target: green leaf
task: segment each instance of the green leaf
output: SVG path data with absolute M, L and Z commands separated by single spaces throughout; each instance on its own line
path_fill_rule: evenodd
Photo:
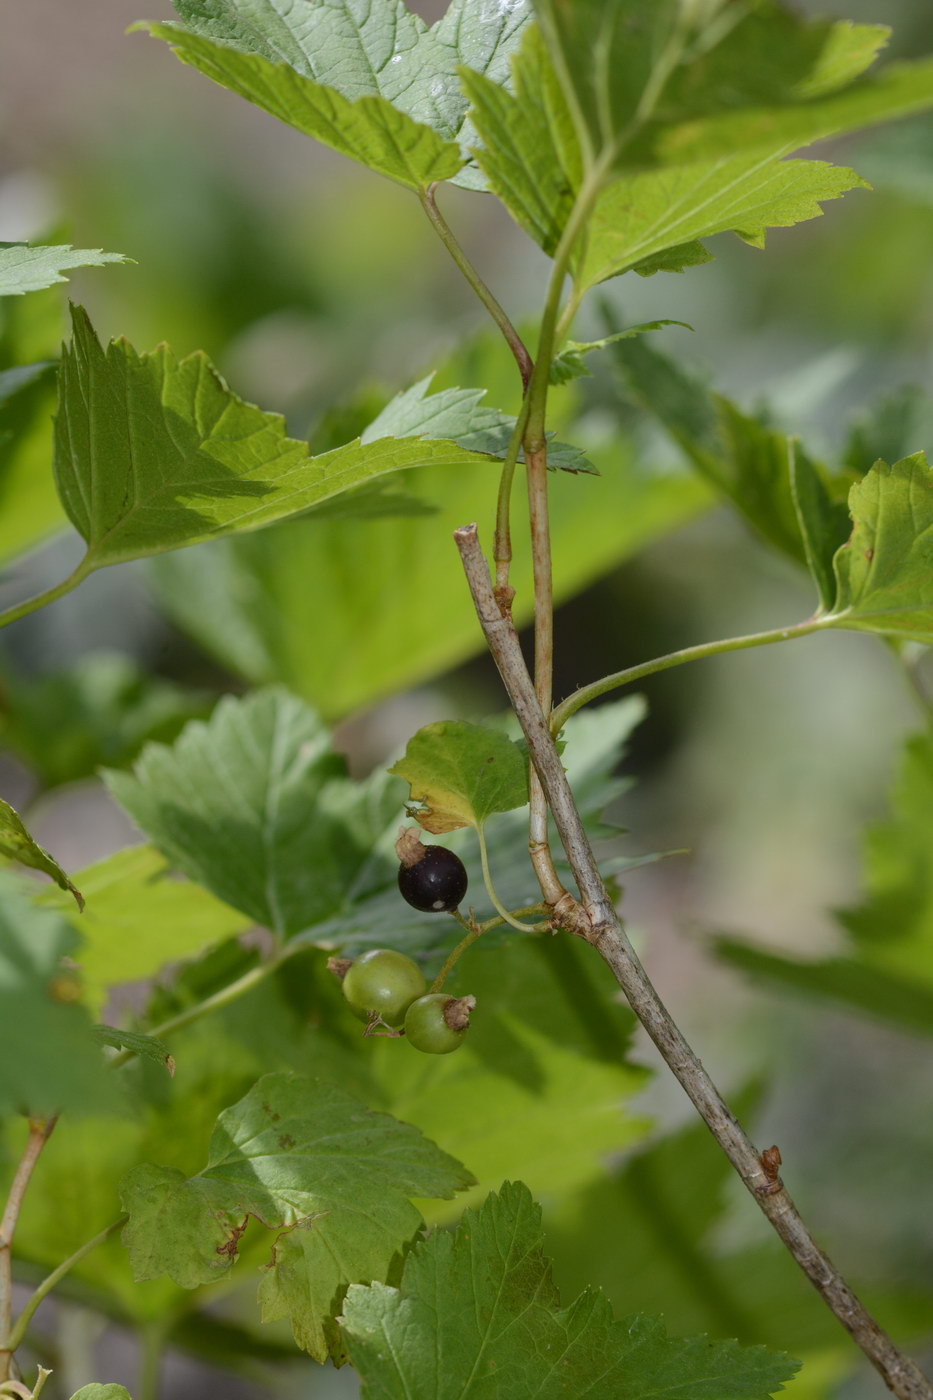
M 438 966 L 460 936 L 456 926 L 431 914 L 415 914 L 398 896 L 395 846 L 402 795 L 391 776 L 386 781 L 382 818 L 386 826 L 378 833 L 374 822 L 367 834 L 371 854 L 365 886 L 358 879 L 347 883 L 347 899 L 333 914 L 299 934 L 303 940 L 353 956 L 367 948 L 390 945 L 417 958 L 429 949 L 438 959 Z M 592 840 L 618 836 L 618 831 L 599 819 L 605 808 L 617 801 L 630 785 L 629 780 L 612 776 L 621 764 L 629 734 L 644 716 L 645 708 L 641 697 L 629 697 L 572 717 L 562 734 L 565 746 L 562 758 Z M 517 810 L 497 815 L 490 836 L 490 860 L 498 892 L 509 908 L 535 903 L 541 896 L 527 856 L 527 814 Z M 474 892 L 482 888 L 482 873 L 476 838 L 464 828 L 445 841 L 464 860 Z M 559 869 L 570 879 L 556 834 L 551 841 Z M 460 1064 L 479 1040 L 473 1026 L 468 1045 L 453 1058 Z M 358 806 L 366 812 L 376 806 L 372 794 L 364 807 L 361 794 Z M 461 990 L 465 995 L 474 989 L 465 983 Z M 397 1073 L 398 1057 L 391 1062 Z
M 859 905 L 836 913 L 849 938 L 843 955 L 816 961 L 803 961 L 729 937 L 716 940 L 717 951 L 727 962 L 752 976 L 822 998 L 831 999 L 924 1035 L 933 1035 L 933 868 L 929 859 L 933 834 L 933 728 L 908 741 L 892 797 L 892 816 L 869 832 L 865 846 L 865 896 Z
M 465 123 L 466 102 L 455 83 L 458 65 L 486 73 L 496 82 L 508 80 L 508 58 L 532 17 L 528 0 L 507 0 L 507 4 L 477 7 L 473 0 L 453 0 L 443 18 L 430 29 L 399 0 L 374 0 L 362 8 L 352 0 L 314 0 L 302 8 L 277 0 L 176 0 L 175 7 L 186 22 L 186 30 L 218 41 L 242 53 L 256 54 L 291 66 L 296 72 L 353 98 L 377 94 L 414 119 L 449 137 L 456 137 Z
M 661 270 L 681 274 L 689 267 L 703 264 L 713 260 L 712 256 L 701 242 L 692 242 L 682 245 L 678 245 L 651 256 L 633 265 L 631 270 L 638 275 L 644 277 L 652 276 Z
M 632 152 L 632 160 L 664 165 L 715 158 L 744 150 L 767 149 L 777 156 L 824 139 L 928 110 L 933 103 L 933 59 L 925 58 L 913 63 L 894 63 L 840 91 L 812 97 L 798 105 L 773 107 L 758 99 L 735 111 L 726 110 L 649 132 L 640 150 Z M 752 84 L 758 75 L 750 73 Z M 813 53 L 819 42 L 812 44 Z
M 646 6 L 639 0 L 580 0 L 570 7 L 553 0 L 535 0 L 545 39 L 570 101 L 587 168 L 599 162 L 620 167 L 676 161 L 765 145 L 781 139 L 785 119 L 807 114 L 812 128 L 815 112 L 865 72 L 888 37 L 885 27 L 800 18 L 776 4 L 757 5 L 727 16 L 724 0 L 711 0 L 687 13 L 677 0 Z M 817 136 L 807 135 L 791 144 L 801 145 Z
M 911 975 L 899 976 L 854 957 L 836 957 L 807 962 L 754 946 L 745 940 L 721 935 L 712 943 L 716 954 L 723 962 L 763 985 L 830 1002 L 926 1037 L 933 1035 L 933 987 L 922 985 Z
M 474 152 L 490 186 L 532 238 L 553 256 L 579 191 L 597 195 L 595 211 L 572 254 L 578 293 L 622 271 L 679 270 L 709 258 L 698 240 L 728 230 L 761 247 L 767 227 L 791 225 L 820 214 L 820 203 L 864 182 L 850 171 L 784 157 L 816 140 L 933 105 L 932 63 L 892 66 L 877 77 L 856 82 L 888 35 L 884 27 L 801 20 L 774 4 L 755 6 L 751 13 L 723 15 L 721 0 L 685 12 L 677 0 L 646 6 L 639 0 L 580 0 L 570 7 L 555 0 L 535 0 L 542 34 L 528 37 L 515 61 L 515 95 L 469 74 L 463 78 L 484 148 Z
M 844 503 L 832 499 L 823 476 L 807 455 L 800 443 L 790 442 L 790 474 L 792 495 L 809 569 L 817 585 L 821 608 L 830 611 L 836 598 L 837 584 L 833 569 L 834 556 L 852 530 L 849 515 Z
M 152 36 L 167 40 L 180 59 L 287 124 L 414 191 L 455 176 L 463 164 L 459 147 L 420 121 L 414 120 L 385 97 L 367 93 L 351 99 L 338 89 L 309 78 L 288 63 L 276 62 L 258 52 L 243 51 L 211 40 L 172 22 L 140 24 Z M 409 70 L 401 53 L 399 69 Z M 297 23 L 303 11 L 291 9 Z M 346 85 L 358 92 L 359 83 Z M 389 52 L 384 59 L 389 63 L 394 55 Z
M 639 1309 L 666 1313 L 678 1331 L 709 1328 L 744 1337 L 762 1336 L 747 1289 L 712 1232 L 726 1214 L 732 1168 L 699 1121 L 647 1143 L 628 1155 L 618 1168 L 593 1181 L 585 1191 L 557 1204 L 548 1217 L 548 1236 L 558 1265 L 575 1285 L 580 1279 L 605 1289 L 617 1310 Z M 730 1107 L 744 1124 L 762 1094 L 753 1090 L 730 1096 Z M 593 1241 L 596 1237 L 604 1243 L 594 1256 Z
M 166 345 L 142 357 L 124 340 L 102 349 L 83 310 L 74 308 L 74 338 L 62 361 L 55 459 L 56 483 L 67 514 L 89 547 L 75 577 L 80 578 L 98 567 L 177 548 L 234 531 L 251 530 L 301 511 L 373 479 L 405 468 L 441 463 L 461 467 L 484 459 L 449 443 L 386 439 L 363 445 L 358 442 L 314 458 L 305 444 L 285 437 L 283 418 L 248 405 L 233 394 L 200 351 L 178 362 Z
M 672 45 L 678 40 L 678 28 L 686 41 L 688 25 L 678 0 L 657 0 L 648 7 L 639 0 L 577 0 L 572 7 L 557 0 L 534 0 L 542 34 L 556 71 L 560 74 L 573 119 L 585 169 L 592 169 L 600 158 L 611 157 L 624 140 L 624 134 L 638 127 L 649 84 L 657 81 L 661 62 L 673 59 Z
M 4 666 L 3 682 L 6 713 L 0 720 L 3 743 L 23 760 L 46 788 L 92 776 L 101 765 L 121 766 L 133 760 L 147 739 L 171 741 L 189 718 L 206 713 L 210 702 L 206 695 L 183 688 L 144 671 L 125 653 L 95 652 L 78 658 L 69 670 L 24 679 Z
M 379 0 L 363 9 L 347 0 L 296 8 L 276 0 L 211 0 L 207 3 L 179 0 L 176 7 L 186 24 L 140 26 L 170 42 L 180 58 L 291 125 L 400 182 L 420 188 L 434 179 L 452 178 L 472 188 L 481 183 L 473 166 L 463 166 L 473 137 L 457 75 L 462 66 L 486 75 L 495 84 L 509 83 L 509 58 L 532 18 L 528 0 L 478 7 L 470 0 L 453 0 L 442 19 L 430 29 L 398 0 Z
M 318 513 L 260 532 L 161 557 L 155 566 L 158 594 L 173 618 L 211 654 L 255 684 L 278 680 L 306 698 L 328 719 L 338 718 L 438 674 L 481 650 L 484 645 L 469 596 L 457 568 L 451 568 L 450 533 L 466 520 L 486 519 L 492 487 L 488 462 L 450 472 L 443 468 L 407 473 L 405 483 L 418 502 L 438 507 L 433 517 L 359 520 L 323 520 Z M 602 475 L 573 478 L 559 471 L 551 480 L 555 596 L 564 600 L 654 540 L 665 535 L 706 507 L 711 493 L 694 475 L 674 469 L 660 470 L 621 435 L 617 414 L 602 437 L 590 422 L 584 442 Z M 444 374 L 446 384 L 489 382 L 493 401 L 508 404 L 516 368 L 507 348 L 485 334 L 468 343 Z M 515 577 L 530 576 L 530 553 L 525 531 L 513 539 Z M 519 626 L 530 620 L 533 604 L 531 590 L 519 590 L 513 612 Z M 314 560 L 315 591 L 328 599 L 328 607 L 308 609 L 308 559 Z M 568 419 L 553 422 L 561 436 L 572 436 L 573 388 L 565 391 Z M 365 635 L 367 646 L 347 646 L 347 637 Z
M 432 374 L 392 399 L 361 435 L 360 440 L 364 445 L 386 438 L 417 437 L 423 439 L 454 441 L 464 449 L 497 457 L 505 457 L 515 424 L 515 418 L 482 405 L 486 389 L 449 389 L 428 395 Z M 580 450 L 570 445 L 556 441 L 552 432 L 548 437 L 548 465 L 550 469 L 596 474 L 595 469 Z
M 473 72 L 461 72 L 461 84 L 471 103 L 470 116 L 483 145 L 471 152 L 490 187 L 520 225 L 551 257 L 555 253 L 572 208 L 582 174 L 581 159 L 574 131 L 572 117 L 538 30 L 533 28 L 525 38 L 513 65 L 514 96 L 501 84 Z
M 570 97 L 588 167 L 599 160 L 621 166 L 689 159 L 687 152 L 706 155 L 770 144 L 796 116 L 807 132 L 837 94 L 861 76 L 888 37 L 885 27 L 800 18 L 776 4 L 757 5 L 726 16 L 723 0 L 714 0 L 686 14 L 677 0 L 645 6 L 638 0 L 582 0 L 570 8 L 554 0 L 535 0 L 546 41 Z M 878 80 L 870 79 L 843 94 L 857 111 L 862 88 L 872 89 Z M 809 134 L 793 144 L 817 138 Z M 872 110 L 870 97 L 861 110 Z
M 595 341 L 585 342 L 568 341 L 561 352 L 553 360 L 550 372 L 551 383 L 560 384 L 589 374 L 583 360 L 583 356 L 605 348 L 620 340 L 633 338 L 649 331 L 673 325 L 692 330 L 688 323 L 666 319 L 638 324 Z
M 55 404 L 55 365 L 46 362 L 0 371 L 0 565 L 29 550 L 65 523 L 49 464 L 51 458 L 52 416 Z
M 208 723 L 190 723 L 173 746 L 148 745 L 131 774 L 108 773 L 107 782 L 115 797 L 174 866 L 255 921 L 282 936 L 291 935 L 338 910 L 372 854 L 367 826 L 359 817 L 368 789 L 349 782 L 344 759 L 333 752 L 327 731 L 304 703 L 282 690 L 272 689 L 221 701 Z
M 445 721 L 424 727 L 409 741 L 404 757 L 387 771 L 410 783 L 410 801 L 418 807 L 416 819 L 425 830 L 437 835 L 465 826 L 481 827 L 492 814 L 522 807 L 528 803 L 528 759 L 523 749 L 499 731 L 464 722 Z
M 540 1212 L 524 1184 L 507 1184 L 477 1211 L 469 1211 L 455 1234 L 437 1232 L 408 1255 L 399 1289 L 377 1284 L 349 1288 L 341 1321 L 349 1343 L 350 1359 L 362 1377 L 365 1400 L 402 1400 L 413 1395 L 430 1395 L 438 1400 L 506 1393 L 515 1400 L 612 1395 L 617 1400 L 764 1400 L 791 1378 L 798 1364 L 783 1354 L 703 1338 L 669 1339 L 660 1318 L 633 1317 L 617 1323 L 603 1295 L 589 1290 L 563 1310 L 543 1248 Z
M 266 1318 L 291 1317 L 298 1342 L 320 1361 L 337 1341 L 330 1324 L 348 1283 L 382 1277 L 422 1223 L 410 1197 L 449 1197 L 472 1182 L 469 1173 L 412 1127 L 368 1110 L 343 1090 L 291 1075 L 269 1074 L 242 1099 L 219 1116 L 204 1169 L 189 1179 L 176 1169 L 144 1165 L 131 1169 L 122 1183 L 122 1200 L 130 1218 L 123 1235 L 139 1280 L 167 1273 L 183 1288 L 219 1279 L 232 1266 L 249 1215 L 268 1229 L 288 1231 L 280 1237 L 260 1291 Z
M 933 726 L 906 742 L 891 798 L 891 815 L 869 831 L 865 844 L 865 897 L 860 906 L 838 911 L 838 916 L 861 952 L 876 965 L 933 985 L 933 868 L 929 859 L 933 834 Z
M 71 1400 L 132 1400 L 130 1394 L 123 1386 L 116 1384 L 100 1384 L 94 1383 L 83 1387 L 71 1397 Z
M 611 355 L 627 386 L 642 405 L 658 417 L 699 472 L 729 498 L 746 519 L 766 541 L 801 564 L 807 562 L 790 482 L 791 445 L 786 437 L 763 422 L 742 412 L 727 398 L 711 392 L 683 368 L 640 340 L 616 343 Z
M 646 1086 L 646 1070 L 625 1060 L 632 1025 L 628 1014 L 613 1001 L 613 990 L 601 971 L 576 954 L 550 968 L 538 940 L 509 932 L 497 944 L 483 940 L 462 960 L 450 991 L 477 997 L 468 1038 L 454 1056 L 425 1058 L 417 1051 L 387 1039 L 366 1056 L 373 1078 L 383 1092 L 379 1105 L 418 1128 L 456 1158 L 466 1158 L 479 1183 L 466 1199 L 474 1205 L 510 1171 L 520 1172 L 532 1190 L 548 1200 L 564 1199 L 604 1176 L 606 1160 L 643 1139 L 651 1123 L 632 1103 Z M 432 1225 L 458 1217 L 462 1203 L 434 1203 L 427 1213 Z M 581 1020 L 580 1007 L 585 991 L 592 1026 Z M 579 1004 L 568 1005 L 565 996 L 575 989 Z
M 732 230 L 752 246 L 763 247 L 768 227 L 786 227 L 822 215 L 821 201 L 837 198 L 852 188 L 869 186 L 854 171 L 823 162 L 779 159 L 772 152 L 756 150 L 657 171 L 643 172 L 612 182 L 598 198 L 590 223 L 585 254 L 577 272 L 578 287 L 585 289 L 629 270 L 660 270 L 651 260 L 666 257 L 681 271 L 686 264 L 705 260 L 695 251 L 697 240 Z
M 12 806 L 0 798 L 0 856 L 40 871 L 50 876 L 60 888 L 71 893 L 80 910 L 84 909 L 84 898 L 54 857 L 35 841 Z
M 83 1000 L 98 1016 L 114 987 L 151 978 L 167 965 L 192 957 L 248 928 L 251 920 L 214 898 L 206 889 L 169 876 L 164 858 L 150 846 L 138 846 L 117 852 L 80 872 L 79 879 L 88 899 L 88 908 L 80 918 L 63 896 L 51 890 L 42 901 L 66 915 L 80 937 Z
M 929 644 L 933 642 L 933 471 L 922 451 L 890 466 L 880 461 L 850 490 L 849 507 L 854 526 L 850 540 L 838 550 L 833 561 L 839 588 L 830 621 L 831 625 L 886 634 Z
M 106 1108 L 115 1086 L 106 1072 L 91 1037 L 91 1022 L 85 1010 L 74 1002 L 79 992 L 74 974 L 63 970 L 62 958 L 74 953 L 78 937 L 60 917 L 31 904 L 9 880 L 4 880 L 0 902 L 0 1112 L 45 1116 L 63 1109 L 84 1112 Z
M 97 266 L 126 260 L 123 255 L 103 252 L 99 250 L 75 249 L 69 246 L 28 246 L 24 244 L 0 244 L 0 296 L 23 294 L 68 281 L 61 273 L 78 267 Z
M 120 1050 L 127 1050 L 140 1057 L 161 1065 L 173 1078 L 175 1071 L 175 1060 L 164 1043 L 152 1037 L 106 1025 L 95 1025 L 92 1029 L 92 1038 L 98 1044 Z

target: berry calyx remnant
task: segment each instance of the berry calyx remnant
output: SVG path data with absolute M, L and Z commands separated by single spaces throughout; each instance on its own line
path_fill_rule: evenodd
M 459 1048 L 465 1038 L 470 1022 L 470 1015 L 477 1003 L 474 996 L 456 998 L 442 992 L 424 995 L 413 1002 L 409 1007 L 405 1019 L 405 1034 L 410 1044 L 424 1053 L 447 1054 Z
M 424 912 L 448 912 L 457 908 L 465 896 L 468 884 L 468 876 L 462 861 L 455 853 L 441 846 L 426 846 L 420 840 L 415 826 L 401 829 L 395 849 L 401 862 L 398 874 L 399 889 L 404 899 L 413 907 Z

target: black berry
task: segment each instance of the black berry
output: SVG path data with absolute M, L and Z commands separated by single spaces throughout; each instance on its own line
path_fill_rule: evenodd
M 410 828 L 401 835 L 396 847 L 401 860 L 398 876 L 399 889 L 404 899 L 416 909 L 427 912 L 442 912 L 457 909 L 467 892 L 468 880 L 466 869 L 457 855 L 444 847 L 424 845 L 415 837 L 414 829 Z

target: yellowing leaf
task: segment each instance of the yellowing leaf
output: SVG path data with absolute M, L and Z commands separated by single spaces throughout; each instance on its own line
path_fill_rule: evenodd
M 528 800 L 528 762 L 522 749 L 499 731 L 467 723 L 445 721 L 422 728 L 409 742 L 405 755 L 388 771 L 410 782 L 412 804 L 418 808 L 411 813 L 425 830 L 438 835 L 469 825 L 479 828 L 491 814 L 523 806 Z

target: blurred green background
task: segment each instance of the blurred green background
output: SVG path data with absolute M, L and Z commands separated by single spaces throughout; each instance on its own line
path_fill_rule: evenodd
M 438 366 L 438 385 L 488 383 L 496 407 L 514 408 L 514 373 L 412 197 L 312 145 L 177 63 L 164 46 L 123 30 L 133 19 L 172 17 L 166 2 L 33 0 L 5 10 L 0 54 L 0 239 L 52 238 L 126 253 L 135 264 L 75 275 L 71 287 L 103 336 L 125 335 L 141 350 L 166 339 L 179 355 L 203 347 L 242 396 L 286 415 L 292 433 L 326 446 L 350 437 L 387 396 Z M 862 828 L 884 813 L 898 747 L 922 719 L 891 655 L 872 638 L 839 634 L 704 662 L 646 684 L 650 716 L 635 734 L 626 771 L 638 778 L 620 813 L 634 850 L 690 849 L 629 877 L 623 908 L 658 986 L 715 1077 L 731 1092 L 760 1080 L 754 1113 L 758 1140 L 782 1144 L 788 1184 L 840 1266 L 874 1286 L 905 1337 L 933 1336 L 933 1237 L 929 1229 L 933 1147 L 931 1046 L 869 1021 L 755 990 L 710 958 L 709 933 L 737 930 L 799 954 L 834 950 L 842 939 L 830 910 L 857 899 Z M 135 838 L 90 771 L 97 762 L 127 762 L 144 736 L 167 737 L 220 693 L 279 678 L 322 709 L 357 775 L 383 763 L 421 723 L 500 711 L 500 683 L 480 651 L 448 531 L 472 517 L 490 539 L 496 486 L 488 478 L 452 481 L 423 474 L 404 518 L 308 521 L 93 576 L 74 595 L 5 631 L 0 648 L 8 747 L 0 759 L 2 789 L 67 868 L 77 868 Z M 681 275 L 623 279 L 608 295 L 627 321 L 672 317 L 695 328 L 664 330 L 656 343 L 746 406 L 767 402 L 777 421 L 834 464 L 854 418 L 900 385 L 928 386 L 933 325 L 933 123 L 916 120 L 831 149 L 876 185 L 828 205 L 823 219 L 771 234 L 764 254 L 728 236 L 711 242 L 717 261 Z M 681 645 L 804 619 L 814 606 L 808 582 L 686 477 L 678 451 L 630 405 L 608 366 L 557 397 L 556 408 L 604 476 L 558 481 L 557 692 Z M 815 1358 L 798 1395 L 881 1396 L 880 1382 L 853 1362 L 805 1290 L 776 1262 L 764 1228 L 722 1177 L 697 1192 L 727 1192 L 722 1219 L 709 1218 L 714 1255 L 728 1259 L 714 1288 L 692 1261 L 600 1249 L 620 1196 L 557 1201 L 546 1223 L 565 1299 L 587 1282 L 604 1283 L 619 1310 L 664 1309 L 672 1331 L 753 1332 Z M 546 276 L 545 260 L 489 198 L 449 189 L 441 197 L 448 218 L 516 321 L 533 322 Z M 0 338 L 7 362 L 54 355 L 64 329 L 63 298 L 47 293 L 39 316 L 8 306 Z M 897 55 L 933 50 L 933 11 L 908 0 L 799 7 L 893 24 Z M 79 553 L 66 532 L 3 571 L 0 598 L 11 602 L 62 577 Z M 354 1394 L 352 1376 L 327 1373 L 312 1386 L 302 1368 L 226 1394 Z M 639 1103 L 664 1128 L 691 1127 L 679 1089 L 659 1074 Z M 78 1307 L 62 1309 L 61 1334 L 77 1357 L 90 1355 L 97 1325 Z M 176 1359 L 166 1395 L 201 1395 L 208 1374 Z M 907 448 L 932 448 L 933 410 L 919 403 Z M 132 1377 L 125 1337 L 109 1331 L 110 1378 Z M 651 1210 L 631 1168 L 634 1213 Z M 529 581 L 519 562 L 519 603 L 527 608 Z M 654 1052 L 638 1041 L 635 1058 L 654 1067 Z M 579 328 L 600 333 L 595 307 Z M 443 7 L 414 4 L 429 19 Z

